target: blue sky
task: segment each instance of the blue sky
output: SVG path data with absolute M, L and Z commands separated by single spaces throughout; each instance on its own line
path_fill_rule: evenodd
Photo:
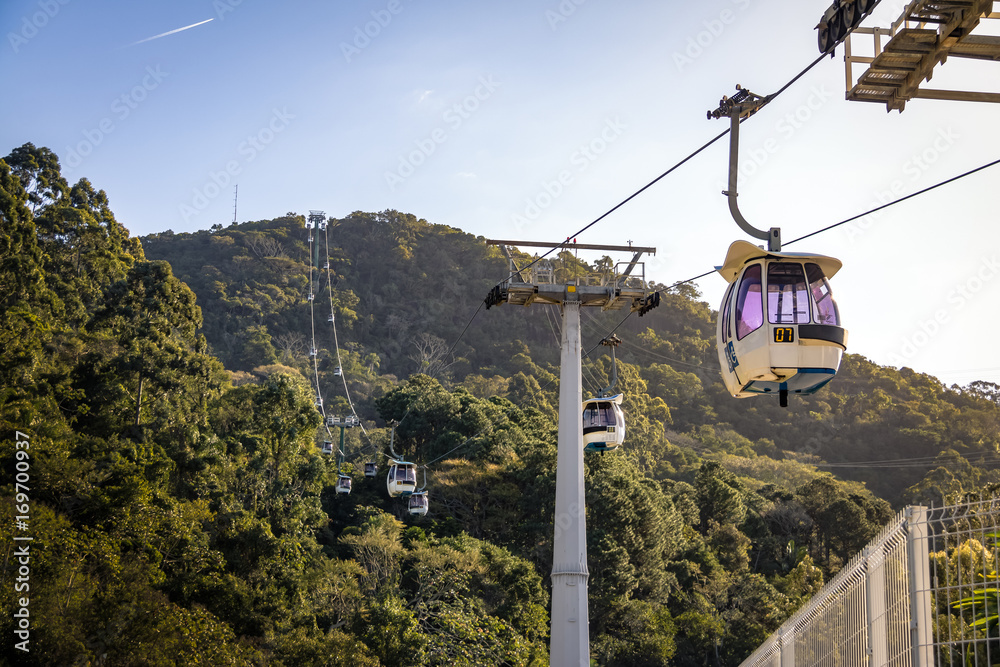
M 0 155 L 28 141 L 55 150 L 70 181 L 85 177 L 108 194 L 117 217 L 136 236 L 165 230 L 192 231 L 233 221 L 233 187 L 238 184 L 240 222 L 321 208 L 331 216 L 393 208 L 486 237 L 559 241 L 589 223 L 725 128 L 704 115 L 739 83 L 762 95 L 774 92 L 818 56 L 814 26 L 829 3 L 767 0 L 648 1 L 564 0 L 476 3 L 418 0 L 268 3 L 249 0 L 94 0 L 8 0 L 1 5 L 0 83 L 4 92 Z M 1000 227 L 992 200 L 1000 174 L 999 166 L 787 249 L 836 255 L 845 265 L 832 284 L 850 335 L 850 350 L 882 363 L 934 374 L 949 384 L 981 379 L 1000 382 L 1000 353 L 995 342 L 1000 321 Z M 747 123 L 741 129 L 740 209 L 756 227 L 781 226 L 786 241 L 1000 158 L 999 105 L 913 99 L 902 113 L 846 100 L 842 46 Z M 721 262 L 731 241 L 745 238 L 730 217 L 724 196 L 729 142 L 724 139 L 581 236 L 579 242 L 656 246 L 645 273 L 662 284 L 690 278 Z M 999 91 L 1000 64 L 950 61 L 935 72 L 932 87 Z M 864 25 L 888 26 L 905 3 L 885 0 Z M 726 283 L 715 275 L 697 283 L 707 300 L 717 307 Z M 147 38 L 210 20 L 204 24 L 154 39 Z M 982 25 L 979 31 L 999 35 L 997 25 Z

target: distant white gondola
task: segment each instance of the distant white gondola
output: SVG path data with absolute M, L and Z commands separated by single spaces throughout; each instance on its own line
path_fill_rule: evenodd
M 408 501 L 408 510 L 411 515 L 426 515 L 428 511 L 429 505 L 428 496 L 426 491 L 416 491 L 409 496 Z
M 623 398 L 623 393 L 608 397 L 589 399 L 583 402 L 583 440 L 585 447 L 585 451 L 592 452 L 612 451 L 619 448 L 623 444 L 625 435 L 625 420 L 621 405 Z
M 840 316 L 828 281 L 842 266 L 840 260 L 828 256 L 766 251 L 743 240 L 731 245 L 724 264 L 716 269 L 730 283 L 720 307 L 717 328 L 718 353 L 723 377 L 727 389 L 734 397 L 743 398 L 764 394 L 778 395 L 782 406 L 787 405 L 787 394 L 810 394 L 818 390 L 835 376 L 847 343 L 847 331 L 840 326 Z
M 377 475 L 377 463 L 374 461 L 369 461 L 364 464 L 364 473 L 366 477 L 372 478 Z
M 342 376 L 343 372 L 342 367 L 338 366 L 334 369 L 334 376 Z
M 339 494 L 350 494 L 352 486 L 351 476 L 340 474 L 337 481 L 336 492 Z
M 333 452 L 333 446 L 331 441 L 328 440 L 323 442 L 322 451 L 325 454 L 331 455 Z
M 411 494 L 416 490 L 416 464 L 409 462 L 390 459 L 390 467 L 387 476 L 387 489 L 390 496 L 395 497 Z

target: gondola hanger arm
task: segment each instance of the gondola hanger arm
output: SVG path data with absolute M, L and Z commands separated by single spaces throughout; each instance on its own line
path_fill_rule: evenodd
M 774 227 L 767 231 L 757 229 L 746 220 L 739 209 L 737 200 L 738 192 L 737 188 L 739 147 L 739 128 L 742 120 L 749 117 L 770 101 L 771 96 L 762 97 L 753 93 L 737 84 L 737 93 L 732 97 L 723 96 L 717 109 L 706 114 L 709 119 L 727 116 L 731 119 L 728 189 L 722 193 L 727 196 L 730 212 L 738 226 L 746 233 L 754 238 L 768 241 L 768 251 L 777 252 L 781 250 L 781 241 L 780 228 Z

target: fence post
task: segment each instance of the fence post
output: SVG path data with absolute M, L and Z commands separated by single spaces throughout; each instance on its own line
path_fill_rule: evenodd
M 884 667 L 888 662 L 888 635 L 886 619 L 885 574 L 883 566 L 884 560 L 884 554 L 881 547 L 873 548 L 868 546 L 863 550 L 865 563 L 864 572 L 864 586 L 867 620 L 868 642 L 868 667 Z
M 780 667 L 795 667 L 795 625 L 784 625 L 779 628 Z
M 906 510 L 907 524 L 907 549 L 910 603 L 910 629 L 912 660 L 912 667 L 934 667 L 931 602 L 932 601 L 929 561 L 927 508 L 922 506 L 908 506 Z

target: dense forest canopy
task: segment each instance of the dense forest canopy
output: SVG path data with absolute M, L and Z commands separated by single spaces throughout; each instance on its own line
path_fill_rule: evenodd
M 69 185 L 53 152 L 27 143 L 0 161 L 0 377 L 5 523 L 14 525 L 16 431 L 30 440 L 31 646 L 25 664 L 174 664 L 179 654 L 192 663 L 302 665 L 546 665 L 560 320 L 556 308 L 479 308 L 490 288 L 507 274 L 507 261 L 483 239 L 400 212 L 354 213 L 315 231 L 323 255 L 310 257 L 304 216 L 294 214 L 185 234 L 164 232 L 136 240 L 114 216 L 107 195 L 84 179 Z M 907 503 L 946 503 L 994 491 L 1000 483 L 1000 387 L 986 382 L 951 388 L 926 375 L 883 367 L 848 353 L 836 379 L 814 396 L 796 397 L 787 410 L 766 399 L 733 400 L 722 387 L 714 344 L 714 313 L 691 285 L 662 289 L 661 306 L 619 327 L 618 380 L 629 422 L 623 450 L 586 458 L 591 648 L 600 665 L 737 665 Z M 393 451 L 426 465 L 431 511 L 418 517 L 387 495 L 382 477 L 364 478 L 361 463 L 385 463 L 394 420 Z M 597 344 L 624 314 L 583 312 L 585 393 L 608 385 L 611 360 Z M 337 494 L 338 458 L 321 453 L 327 434 L 316 406 L 317 380 L 328 414 L 358 414 L 364 427 L 345 431 L 344 467 L 356 480 L 351 495 Z M 7 637 L 14 631 L 13 542 L 6 539 L 1 599 Z M 560 277 L 601 270 L 608 258 L 591 265 L 565 250 L 552 260 Z M 318 308 L 315 356 L 310 303 Z

